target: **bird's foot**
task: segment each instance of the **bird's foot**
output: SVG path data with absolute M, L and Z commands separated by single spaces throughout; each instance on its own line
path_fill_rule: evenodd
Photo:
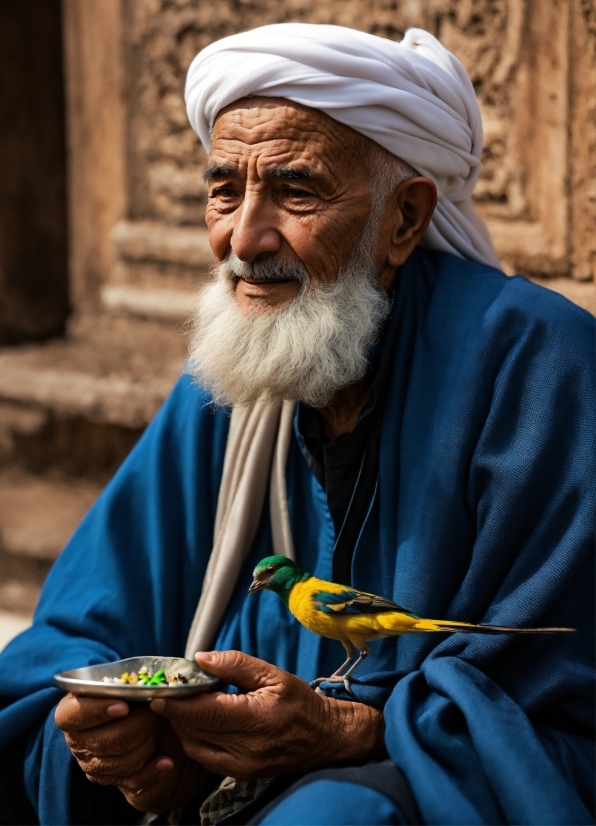
M 344 677 L 340 675 L 333 675 L 329 677 L 317 678 L 310 683 L 310 686 L 314 688 L 316 694 L 321 694 L 320 683 L 342 683 L 349 694 L 353 695 L 350 685 L 350 681 L 348 677 Z

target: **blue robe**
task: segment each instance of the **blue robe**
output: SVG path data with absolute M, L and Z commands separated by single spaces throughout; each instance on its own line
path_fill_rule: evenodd
M 352 585 L 391 598 L 421 616 L 518 626 L 574 626 L 578 633 L 558 636 L 413 635 L 379 641 L 357 674 L 356 698 L 385 710 L 387 752 L 406 775 L 426 823 L 592 823 L 594 766 L 593 729 L 595 451 L 594 318 L 556 294 L 483 265 L 417 249 L 399 273 L 393 313 L 383 342 L 382 357 L 391 360 L 392 379 L 382 413 L 378 478 L 352 558 Z M 76 785 L 86 783 L 90 797 L 107 791 L 86 782 L 53 721 L 53 708 L 61 695 L 52 685 L 52 674 L 72 667 L 143 654 L 182 655 L 209 556 L 229 418 L 185 375 L 86 518 L 48 576 L 32 627 L 10 643 L 1 656 L 0 748 L 29 731 L 25 769 L 26 788 L 42 823 L 72 823 Z M 241 649 L 309 680 L 334 671 L 344 657 L 339 643 L 320 639 L 299 625 L 273 592 L 246 598 L 254 563 L 273 552 L 267 507 L 214 647 Z M 288 456 L 287 477 L 291 521 L 299 565 L 321 578 L 331 577 L 335 533 L 322 488 L 311 473 L 295 437 Z

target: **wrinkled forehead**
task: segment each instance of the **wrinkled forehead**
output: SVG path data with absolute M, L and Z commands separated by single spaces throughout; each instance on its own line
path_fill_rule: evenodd
M 284 163 L 299 159 L 330 168 L 337 167 L 349 168 L 355 164 L 361 164 L 367 144 L 372 142 L 354 130 L 338 122 L 323 112 L 280 98 L 248 97 L 229 105 L 218 114 L 213 129 L 210 161 L 226 161 L 224 156 L 245 157 L 257 153 L 271 156 L 271 162 Z

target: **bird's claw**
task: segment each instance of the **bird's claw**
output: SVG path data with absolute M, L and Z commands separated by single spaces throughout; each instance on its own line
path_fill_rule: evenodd
M 348 677 L 343 677 L 340 675 L 333 675 L 329 677 L 318 678 L 310 682 L 310 687 L 314 688 L 316 694 L 321 694 L 320 684 L 325 682 L 336 683 L 342 683 L 349 694 L 353 696 L 353 692 L 350 686 L 350 681 Z

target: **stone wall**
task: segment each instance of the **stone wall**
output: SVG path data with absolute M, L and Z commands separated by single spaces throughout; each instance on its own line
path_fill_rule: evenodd
M 129 220 L 185 226 L 203 225 L 204 193 L 199 175 L 206 158 L 187 122 L 182 98 L 186 69 L 197 51 L 219 37 L 266 23 L 296 21 L 342 24 L 398 40 L 409 26 L 422 26 L 433 33 L 460 58 L 472 78 L 482 110 L 485 133 L 483 170 L 475 195 L 478 209 L 487 220 L 507 272 L 519 271 L 537 278 L 593 280 L 596 259 L 596 0 L 335 0 L 217 0 L 123 0 L 125 44 Z

